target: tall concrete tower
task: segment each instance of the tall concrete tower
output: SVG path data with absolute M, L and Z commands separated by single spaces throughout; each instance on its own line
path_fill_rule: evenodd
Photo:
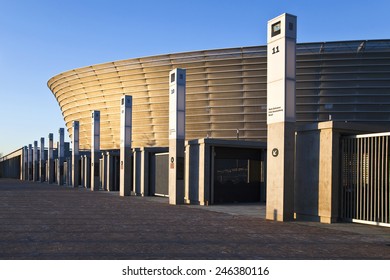
M 39 177 L 41 182 L 44 182 L 46 179 L 46 168 L 45 161 L 46 163 L 45 154 L 45 139 L 46 138 L 42 137 L 40 139 L 40 151 L 39 172 L 40 170 Z
M 99 174 L 99 169 L 100 147 L 100 111 L 96 110 L 94 110 L 91 114 L 91 191 L 98 191 L 100 187 Z
M 38 154 L 39 156 L 38 149 L 38 141 L 34 141 L 33 152 L 33 181 L 38 181 L 39 177 L 39 167 Z
M 295 113 L 296 49 L 297 19 L 295 15 L 283 14 L 268 22 L 267 68 L 267 126 L 268 130 L 267 141 L 267 194 L 266 219 L 281 221 L 293 220 L 294 216 L 294 153 L 295 131 Z
M 185 112 L 186 90 L 186 70 L 178 68 L 173 70 L 169 73 L 169 204 L 184 204 L 184 153 L 185 131 Z
M 33 151 L 32 144 L 29 144 L 28 147 L 28 179 L 29 181 L 33 180 Z
M 73 121 L 72 125 L 73 129 L 72 136 L 72 181 L 73 187 L 77 188 L 79 185 L 80 166 L 79 163 L 80 156 L 79 155 L 79 121 Z
M 130 196 L 131 192 L 132 167 L 131 158 L 131 154 L 132 144 L 131 146 L 132 138 L 132 96 L 122 96 L 120 103 L 121 112 L 120 119 L 120 196 Z
M 24 146 L 23 149 L 23 166 L 22 170 L 23 170 L 22 176 L 22 180 L 28 180 L 28 150 L 27 146 Z
M 48 165 L 47 172 L 48 172 L 47 177 L 48 175 L 48 183 L 50 184 L 54 182 L 54 164 L 53 145 L 53 133 L 49 133 L 48 137 L 49 141 L 48 148 L 48 162 L 47 160 Z
M 64 168 L 65 152 L 64 133 L 64 128 L 60 128 L 59 131 L 59 140 L 57 149 L 58 153 L 57 175 L 57 184 L 59 185 L 63 185 L 64 183 Z

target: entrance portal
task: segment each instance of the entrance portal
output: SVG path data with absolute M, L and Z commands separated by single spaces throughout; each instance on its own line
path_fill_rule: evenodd
M 259 202 L 265 200 L 265 193 L 263 192 L 264 197 L 262 197 L 262 192 L 261 188 L 264 180 L 262 182 L 262 171 L 261 150 L 221 147 L 215 147 L 214 170 L 214 204 L 225 203 Z

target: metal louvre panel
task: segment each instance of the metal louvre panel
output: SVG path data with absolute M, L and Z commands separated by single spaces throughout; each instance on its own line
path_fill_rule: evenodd
M 266 103 L 267 71 L 266 46 L 248 47 L 199 51 L 155 56 L 110 62 L 76 69 L 59 74 L 48 81 L 48 85 L 60 105 L 69 134 L 72 135 L 72 121 L 80 120 L 80 149 L 88 149 L 90 145 L 89 126 L 89 111 L 100 110 L 102 126 L 108 135 L 102 135 L 101 149 L 119 148 L 119 102 L 121 95 L 128 94 L 133 96 L 133 147 L 168 145 L 168 72 L 176 67 L 187 68 L 186 129 L 187 140 L 205 137 L 236 139 L 239 128 L 241 140 L 266 140 Z M 356 41 L 297 44 L 297 86 L 296 94 L 297 124 L 329 120 L 365 122 L 380 122 L 390 126 L 390 40 L 374 40 L 370 41 Z
M 389 40 L 384 41 L 338 42 L 331 44 L 311 45 L 314 46 L 310 53 L 306 54 L 302 51 L 303 59 L 298 58 L 297 69 L 297 122 L 305 122 L 323 121 L 331 119 L 337 121 L 378 122 L 384 123 L 390 121 L 389 112 L 390 108 L 388 95 L 390 87 L 390 66 Z M 363 50 L 359 51 L 359 46 L 366 46 Z M 323 47 L 323 52 L 319 51 Z

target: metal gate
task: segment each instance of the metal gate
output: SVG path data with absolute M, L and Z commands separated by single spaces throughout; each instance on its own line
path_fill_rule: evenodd
M 390 133 L 382 133 L 378 134 L 371 134 L 343 137 L 341 141 L 341 164 L 342 168 L 341 185 L 341 218 L 347 221 L 358 222 L 386 226 L 390 226 L 390 209 L 389 205 L 390 197 L 390 169 L 389 142 Z
M 155 155 L 156 160 L 155 161 L 155 180 L 154 190 L 152 190 L 152 195 L 159 196 L 169 196 L 169 164 L 168 166 L 169 158 L 169 153 L 159 153 Z

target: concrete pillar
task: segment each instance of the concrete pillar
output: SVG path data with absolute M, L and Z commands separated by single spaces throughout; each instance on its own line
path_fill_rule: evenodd
M 71 159 L 72 155 L 71 156 L 70 149 L 71 147 L 69 142 L 64 142 L 64 159 L 66 162 L 67 169 L 66 170 L 64 169 L 65 184 L 68 185 L 72 185 L 72 163 Z
M 41 182 L 44 182 L 46 180 L 45 164 L 46 159 L 45 158 L 45 152 L 44 141 L 44 137 L 41 137 L 40 142 L 40 159 L 39 164 L 40 162 L 40 169 L 39 167 L 40 172 L 39 177 Z
M 70 153 L 69 157 L 66 158 L 66 160 L 68 163 L 68 184 L 69 186 L 73 186 L 73 179 L 72 175 L 73 165 L 72 155 Z
M 208 205 L 213 203 L 214 197 L 213 184 L 210 183 L 213 181 L 213 175 L 212 173 L 214 161 L 214 147 L 209 145 L 206 141 L 207 139 L 196 140 L 188 141 L 186 147 L 186 174 L 185 183 L 186 185 L 185 202 L 203 205 Z
M 53 133 L 49 133 L 48 138 L 49 138 L 48 153 L 48 160 L 47 162 L 48 166 L 47 171 L 48 169 L 48 183 L 51 184 L 54 182 L 54 165 L 53 146 Z
M 38 152 L 38 142 L 36 141 L 34 141 L 33 152 L 33 181 L 38 181 L 39 177 L 39 169 Z
M 267 168 L 267 152 L 266 148 L 261 151 L 261 176 L 262 176 L 260 188 L 260 202 L 266 203 L 266 186 L 267 176 L 266 172 Z
M 102 170 L 103 166 L 104 165 L 102 156 L 104 155 L 101 155 L 99 159 L 99 190 L 103 190 L 103 182 L 102 180 L 104 175 Z
M 214 147 L 210 147 L 203 141 L 199 146 L 199 163 L 198 161 L 199 178 L 198 180 L 200 184 L 198 187 L 198 191 L 199 201 L 201 205 L 208 205 L 214 203 L 214 190 L 210 183 L 214 181 L 213 176 L 211 170 L 214 170 L 213 166 L 214 162 Z
M 17 160 L 18 170 L 18 178 L 19 180 L 23 180 L 23 176 L 24 164 L 23 165 L 24 159 L 24 154 L 23 156 L 24 152 L 23 147 L 21 149 L 20 156 Z
M 64 162 L 64 180 L 63 184 L 66 185 L 68 185 L 68 176 L 67 178 L 68 170 L 68 165 L 69 163 L 65 157 Z
M 80 182 L 81 186 L 84 186 L 84 156 L 81 155 L 80 158 Z
M 119 149 L 118 154 L 114 154 L 112 158 L 113 162 L 114 173 L 113 174 L 113 187 L 114 191 L 118 191 L 119 193 L 120 183 L 120 151 Z
M 140 194 L 143 196 L 148 196 L 149 194 L 149 153 L 145 147 L 141 149 L 141 161 L 140 165 L 141 169 L 140 174 Z
M 107 190 L 107 171 L 108 173 L 107 166 L 107 157 L 106 152 L 102 152 L 101 155 L 101 160 L 100 173 L 101 171 L 100 179 L 100 183 L 101 189 L 106 190 Z
M 297 21 L 294 15 L 284 14 L 273 19 L 268 22 L 267 69 L 267 139 L 268 143 L 267 152 L 267 188 L 266 219 L 281 221 L 294 220 L 294 158 L 295 136 L 295 103 L 296 53 L 296 31 Z
M 114 183 L 114 170 L 113 157 L 111 153 L 112 152 L 106 152 L 106 159 L 107 173 L 106 172 L 107 179 L 106 177 L 107 186 L 106 184 L 107 191 L 113 191 L 114 187 L 113 185 Z
M 177 68 L 169 72 L 169 204 L 184 204 L 184 156 L 185 126 L 186 77 L 186 70 Z
M 54 183 L 57 184 L 57 178 L 58 162 L 58 158 L 55 158 L 54 161 Z M 58 154 L 58 149 L 57 152 Z M 58 142 L 57 143 L 58 145 Z
M 33 151 L 32 144 L 29 144 L 28 149 L 28 179 L 29 181 L 33 180 Z
M 91 186 L 91 164 L 90 159 L 86 154 L 84 157 L 84 185 L 83 183 L 84 188 L 90 188 Z
M 100 147 L 100 111 L 94 110 L 96 111 L 92 111 L 91 116 L 91 121 L 92 119 L 91 126 L 91 191 L 98 191 L 100 187 L 99 169 Z
M 27 146 L 24 146 L 23 148 L 22 161 L 22 180 L 28 180 L 28 150 Z
M 77 188 L 79 185 L 80 168 L 79 161 L 80 157 L 79 152 L 79 121 L 73 121 L 72 125 L 73 129 L 72 136 L 72 181 L 73 187 Z
M 132 168 L 131 159 L 132 125 L 132 96 L 125 95 L 121 99 L 121 105 L 120 128 L 120 196 L 129 196 L 131 193 L 131 186 Z
M 189 165 L 190 167 L 190 161 L 192 158 L 191 151 L 191 147 L 188 143 L 188 141 L 185 141 L 185 171 L 184 194 L 184 202 L 185 204 L 189 204 L 191 203 L 190 190 L 190 183 L 191 185 L 190 176 L 190 170 Z
M 133 148 L 133 190 L 134 195 L 141 195 L 141 152 L 140 148 Z
M 72 165 L 71 160 L 69 157 L 66 157 L 64 165 L 64 167 L 66 162 L 66 169 L 64 173 L 65 173 L 65 182 L 63 182 L 67 185 L 72 185 L 71 178 Z
M 64 183 L 64 158 L 65 154 L 64 135 L 64 128 L 60 128 L 59 131 L 59 140 L 57 150 L 58 148 L 58 155 L 57 174 L 57 184 L 59 185 L 63 185 Z

